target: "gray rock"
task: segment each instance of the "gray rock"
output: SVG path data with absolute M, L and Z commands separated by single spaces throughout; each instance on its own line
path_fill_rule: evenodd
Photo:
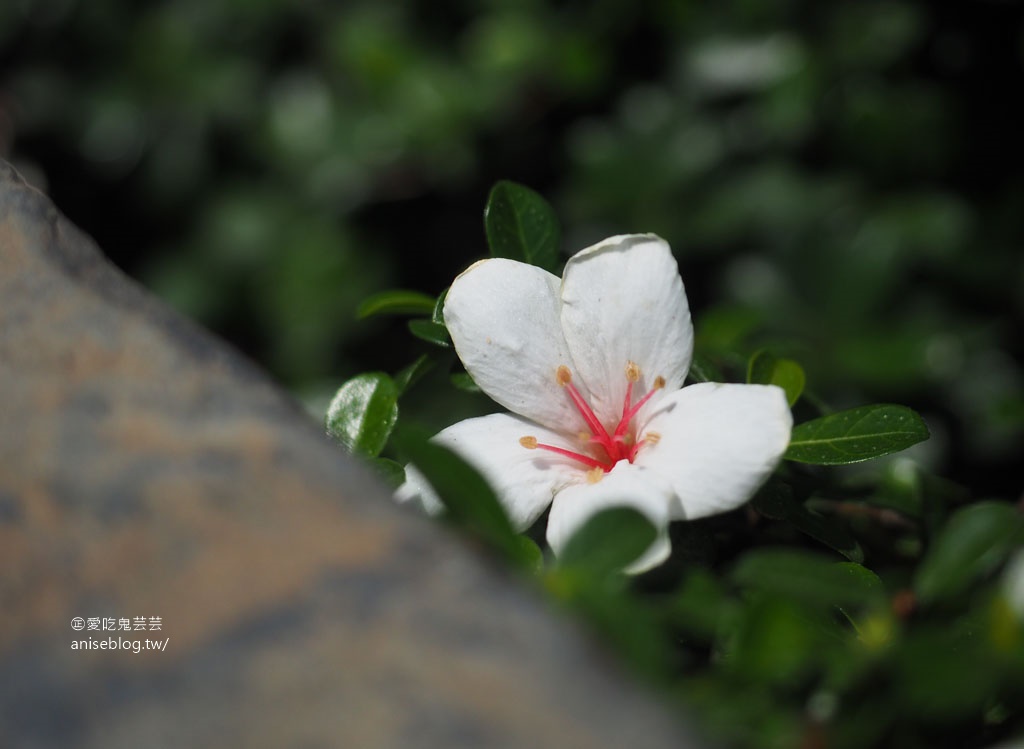
M 550 615 L 540 597 L 427 520 L 404 513 L 276 387 L 230 349 L 154 300 L 105 261 L 95 246 L 10 168 L 0 161 L 0 744 L 13 747 L 460 747 L 675 747 L 693 745 L 666 710 L 627 678 L 572 624 Z M 73 650 L 75 643 L 166 641 L 165 650 Z M 99 619 L 100 630 L 73 630 L 72 618 Z

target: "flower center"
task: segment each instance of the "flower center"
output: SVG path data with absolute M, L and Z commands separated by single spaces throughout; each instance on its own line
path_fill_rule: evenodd
M 641 372 L 636 363 L 628 361 L 625 368 L 627 387 L 620 420 L 613 430 L 607 429 L 584 398 L 572 383 L 572 375 L 568 367 L 561 365 L 556 369 L 556 381 L 564 388 L 590 430 L 579 434 L 579 439 L 587 447 L 593 446 L 588 454 L 541 443 L 533 436 L 526 436 L 520 439 L 520 444 L 526 449 L 543 449 L 569 458 L 589 468 L 588 476 L 591 481 L 598 480 L 621 460 L 628 460 L 631 464 L 643 446 L 656 444 L 660 437 L 657 433 L 647 432 L 639 441 L 631 427 L 632 421 L 640 410 L 656 392 L 664 387 L 666 381 L 660 375 L 656 378 L 650 391 L 633 404 L 633 385 L 640 380 Z

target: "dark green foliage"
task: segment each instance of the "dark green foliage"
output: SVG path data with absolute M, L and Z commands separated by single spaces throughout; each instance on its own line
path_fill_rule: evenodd
M 864 606 L 885 601 L 884 588 L 878 576 L 861 565 L 850 562 L 837 562 L 817 554 L 785 548 L 756 549 L 745 555 L 732 572 L 732 580 L 739 586 L 793 599 L 814 606 Z
M 788 403 L 791 407 L 796 403 L 803 391 L 806 377 L 802 367 L 796 362 L 790 359 L 778 358 L 770 352 L 762 350 L 751 357 L 748 364 L 747 383 L 768 384 L 777 385 L 785 391 Z
M 392 290 L 378 293 L 364 300 L 359 306 L 357 312 L 357 317 L 364 318 L 380 314 L 431 314 L 436 303 L 434 298 L 420 292 L 403 290 Z
M 785 521 L 801 532 L 838 552 L 853 562 L 863 562 L 863 552 L 859 544 L 844 524 L 815 512 L 796 500 L 790 487 L 782 482 L 773 479 L 768 481 L 751 500 L 751 506 L 760 513 L 769 518 Z
M 622 507 L 603 511 L 592 517 L 571 539 L 559 559 L 559 564 L 562 568 L 583 570 L 596 577 L 603 577 L 622 570 L 637 559 L 654 541 L 657 531 L 642 514 L 632 508 Z
M 990 574 L 1004 563 L 1010 552 L 1024 546 L 1024 516 L 1019 509 L 1003 502 L 982 502 L 962 509 L 950 516 L 916 571 L 913 585 L 922 602 L 927 604 L 950 599 L 963 594 L 982 577 Z
M 491 256 L 510 258 L 554 271 L 558 259 L 560 231 L 555 211 L 544 198 L 534 191 L 522 185 L 507 181 L 500 181 L 494 186 L 490 193 L 484 215 L 486 233 Z
M 451 347 L 451 342 L 446 329 L 444 325 L 430 320 L 417 320 L 408 321 L 409 330 L 418 338 L 434 345 L 442 347 Z

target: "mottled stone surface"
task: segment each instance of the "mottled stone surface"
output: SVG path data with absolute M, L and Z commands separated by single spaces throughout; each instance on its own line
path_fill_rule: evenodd
M 670 747 L 693 746 L 659 704 L 619 672 L 572 624 L 551 616 L 540 599 L 427 521 L 403 513 L 328 441 L 296 405 L 226 346 L 165 308 L 110 266 L 90 242 L 6 164 L 0 164 L 0 745 L 15 747 L 490 747 Z M 72 650 L 72 642 L 90 639 L 170 639 L 164 651 Z M 144 631 L 73 631 L 72 618 L 147 618 Z M 149 617 L 162 617 L 161 630 L 150 630 Z

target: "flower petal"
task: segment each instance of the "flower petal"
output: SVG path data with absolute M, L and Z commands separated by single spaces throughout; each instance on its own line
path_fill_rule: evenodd
M 481 473 L 495 492 L 516 530 L 525 530 L 541 515 L 557 492 L 571 483 L 585 480 L 585 470 L 570 460 L 548 452 L 523 448 L 519 441 L 523 436 L 535 436 L 541 442 L 563 446 L 564 440 L 558 435 L 517 416 L 501 413 L 461 421 L 441 431 L 431 440 L 451 449 Z M 436 494 L 429 488 L 415 467 L 409 466 L 407 470 L 408 481 L 396 492 L 396 499 L 409 501 L 418 493 L 417 500 L 430 512 L 432 500 L 440 504 Z M 418 475 L 420 484 L 415 483 Z
M 672 519 L 693 519 L 731 510 L 745 503 L 772 472 L 788 446 L 792 425 L 792 417 L 783 389 L 772 385 L 700 383 L 666 395 L 659 403 L 641 432 L 640 439 L 652 431 L 660 436 L 658 443 L 642 447 L 634 463 L 657 473 L 670 482 L 676 496 L 672 509 Z
M 405 465 L 406 480 L 394 491 L 394 499 L 401 504 L 408 504 L 417 508 L 426 514 L 434 516 L 441 514 L 444 509 L 444 505 L 423 474 L 412 464 Z
M 578 373 L 592 393 L 591 405 L 603 422 L 614 425 L 621 415 L 626 388 L 625 366 L 630 360 L 639 366 L 642 376 L 636 387 L 639 394 L 647 393 L 657 376 L 665 377 L 666 393 L 681 387 L 691 362 L 693 345 L 693 329 L 687 300 L 676 262 L 667 243 L 654 234 L 615 236 L 574 255 L 566 264 L 561 291 L 561 326 Z
M 552 429 L 573 434 L 585 429 L 585 424 L 556 377 L 558 366 L 571 365 L 573 360 L 561 332 L 558 296 L 559 278 L 539 268 L 508 259 L 496 258 L 478 262 L 457 277 L 448 291 L 444 307 L 444 318 L 458 355 L 474 380 L 487 395 L 506 408 Z
M 673 500 L 672 492 L 655 474 L 621 460 L 617 465 L 598 482 L 572 485 L 559 492 L 553 502 L 547 525 L 547 540 L 556 556 L 563 550 L 570 539 L 592 516 L 605 509 L 624 506 L 639 510 L 658 530 L 658 536 L 645 553 L 625 571 L 631 574 L 636 574 L 657 566 L 669 556 L 671 549 L 667 531 L 671 504 Z

